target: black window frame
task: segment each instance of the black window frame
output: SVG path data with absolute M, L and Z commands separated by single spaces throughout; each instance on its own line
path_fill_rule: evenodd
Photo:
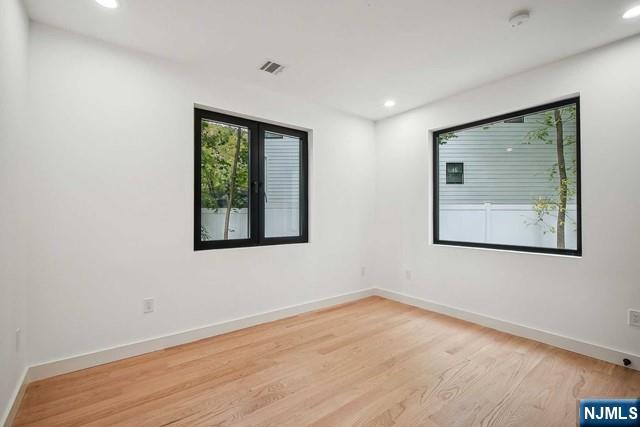
M 308 132 L 301 130 L 268 123 L 195 107 L 194 112 L 194 251 L 287 244 L 308 243 Z M 201 124 L 201 120 L 209 120 L 249 128 L 250 160 L 249 173 L 250 191 L 249 214 L 250 230 L 249 237 L 244 239 L 201 241 Z M 265 211 L 264 197 L 265 193 L 264 178 L 265 171 L 264 164 L 264 139 L 265 132 L 273 132 L 298 137 L 300 141 L 300 175 L 299 206 L 300 234 L 296 236 L 274 237 L 265 237 L 265 229 L 264 225 Z
M 581 185 L 581 142 L 580 109 L 580 97 L 578 96 L 559 101 L 548 103 L 517 111 L 434 131 L 432 137 L 433 161 L 432 166 L 433 174 L 432 178 L 433 210 L 433 244 L 438 245 L 493 249 L 534 253 L 541 253 L 573 256 L 578 257 L 582 256 L 582 220 Z M 576 105 L 576 201 L 577 241 L 576 249 L 563 249 L 516 245 L 499 244 L 443 240 L 439 238 L 439 146 L 438 142 L 440 135 L 492 123 L 506 120 L 572 104 Z

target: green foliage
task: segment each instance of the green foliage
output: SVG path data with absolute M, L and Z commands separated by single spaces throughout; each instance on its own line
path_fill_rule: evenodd
M 452 132 L 446 132 L 439 135 L 438 140 L 439 145 L 443 145 L 447 143 L 449 141 L 459 137 L 459 135 L 454 131 L 450 131 Z M 490 129 L 493 124 L 488 124 L 484 126 L 481 129 L 486 130 Z
M 249 200 L 249 146 L 247 130 L 214 122 L 202 121 L 201 126 L 201 202 L 202 208 L 214 209 L 227 208 L 232 178 L 232 172 L 238 138 L 240 137 L 239 154 L 231 209 L 247 208 Z
M 204 225 L 201 225 L 201 239 L 202 241 L 206 241 L 211 239 L 211 237 L 207 229 Z
M 449 140 L 453 139 L 458 138 L 458 135 L 454 132 L 445 132 L 447 133 L 440 134 L 438 140 L 439 145 L 443 145 L 447 143 Z
M 557 122 L 554 115 L 555 109 L 542 113 L 542 117 L 533 121 L 539 126 L 527 133 L 525 140 L 525 144 L 530 144 L 538 142 L 542 142 L 546 144 L 556 144 L 555 131 L 555 127 Z M 576 118 L 576 109 L 575 105 L 570 105 L 568 106 L 559 108 L 560 114 L 560 119 L 563 123 L 574 122 Z M 575 137 L 571 136 L 565 136 L 563 143 L 565 147 L 575 143 Z
M 537 197 L 534 202 L 533 207 L 536 217 L 532 224 L 536 224 L 541 226 L 544 234 L 550 233 L 555 234 L 556 232 L 556 227 L 548 225 L 544 220 L 546 215 L 550 215 L 558 211 L 560 212 L 564 212 L 566 216 L 565 222 L 560 221 L 556 224 L 559 226 L 564 226 L 566 222 L 569 222 L 575 226 L 577 222 L 567 214 L 566 206 L 561 205 L 559 196 L 563 190 L 566 191 L 567 197 L 566 195 L 567 200 L 571 200 L 576 194 L 575 188 L 571 186 L 569 180 L 564 180 L 558 184 L 555 197 Z
M 570 159 L 566 159 L 567 154 L 566 147 L 575 144 L 576 140 L 574 136 L 564 134 L 562 141 L 557 141 L 556 125 L 571 123 L 575 123 L 576 115 L 576 105 L 571 105 L 543 113 L 541 117 L 535 121 L 538 126 L 530 131 L 525 138 L 525 144 L 541 143 L 548 144 L 560 144 L 565 157 L 563 166 L 566 170 L 566 179 L 560 179 L 560 165 L 557 161 L 550 168 L 548 172 L 549 181 L 558 181 L 554 197 L 538 197 L 534 200 L 533 207 L 536 217 L 532 224 L 540 225 L 545 233 L 555 233 L 559 230 L 564 230 L 565 223 L 568 221 L 575 225 L 576 221 L 568 216 L 566 210 L 566 202 L 576 197 L 576 190 L 575 181 L 577 173 L 577 159 L 574 152 Z M 551 226 L 545 223 L 545 217 L 556 212 L 563 213 L 558 219 L 556 226 Z M 559 114 L 559 119 L 554 115 L 557 110 Z M 563 215 L 566 219 L 562 222 Z
M 554 201 L 549 198 L 543 197 L 538 197 L 535 201 L 533 205 L 533 209 L 536 215 L 536 217 L 533 224 L 539 224 L 543 229 L 543 234 L 551 233 L 555 234 L 556 228 L 545 223 L 545 216 L 550 214 L 555 211 L 555 205 Z

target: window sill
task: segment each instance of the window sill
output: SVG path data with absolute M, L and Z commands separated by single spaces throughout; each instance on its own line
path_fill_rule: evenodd
M 536 255 L 541 256 L 566 258 L 579 260 L 583 257 L 582 253 L 578 254 L 568 254 L 549 252 L 542 250 L 538 251 L 530 250 L 523 250 L 504 248 L 498 247 L 476 246 L 458 244 L 454 244 L 442 242 L 429 242 L 430 246 L 477 250 L 518 254 L 523 255 Z

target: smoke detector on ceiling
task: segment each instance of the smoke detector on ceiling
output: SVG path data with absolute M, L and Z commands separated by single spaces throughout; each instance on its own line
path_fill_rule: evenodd
M 266 61 L 259 69 L 266 72 L 271 74 L 276 75 L 283 71 L 285 67 L 281 65 L 272 61 Z
M 508 21 L 512 28 L 515 28 L 520 26 L 524 24 L 530 20 L 530 12 L 527 10 L 524 10 L 514 13 Z

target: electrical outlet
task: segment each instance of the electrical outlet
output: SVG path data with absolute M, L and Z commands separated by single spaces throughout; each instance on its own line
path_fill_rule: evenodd
M 149 313 L 154 312 L 155 308 L 155 303 L 153 298 L 147 298 L 143 300 L 143 313 Z
M 640 310 L 637 310 L 629 309 L 628 314 L 628 321 L 629 325 L 633 326 L 640 327 Z
M 15 346 L 16 352 L 19 352 L 21 348 L 21 329 L 19 328 L 17 328 L 15 332 Z
M 406 270 L 405 271 L 405 276 L 406 280 L 411 280 L 412 276 L 412 271 L 408 269 Z
M 362 265 L 360 273 L 363 278 L 366 274 L 366 268 L 363 266 Z

